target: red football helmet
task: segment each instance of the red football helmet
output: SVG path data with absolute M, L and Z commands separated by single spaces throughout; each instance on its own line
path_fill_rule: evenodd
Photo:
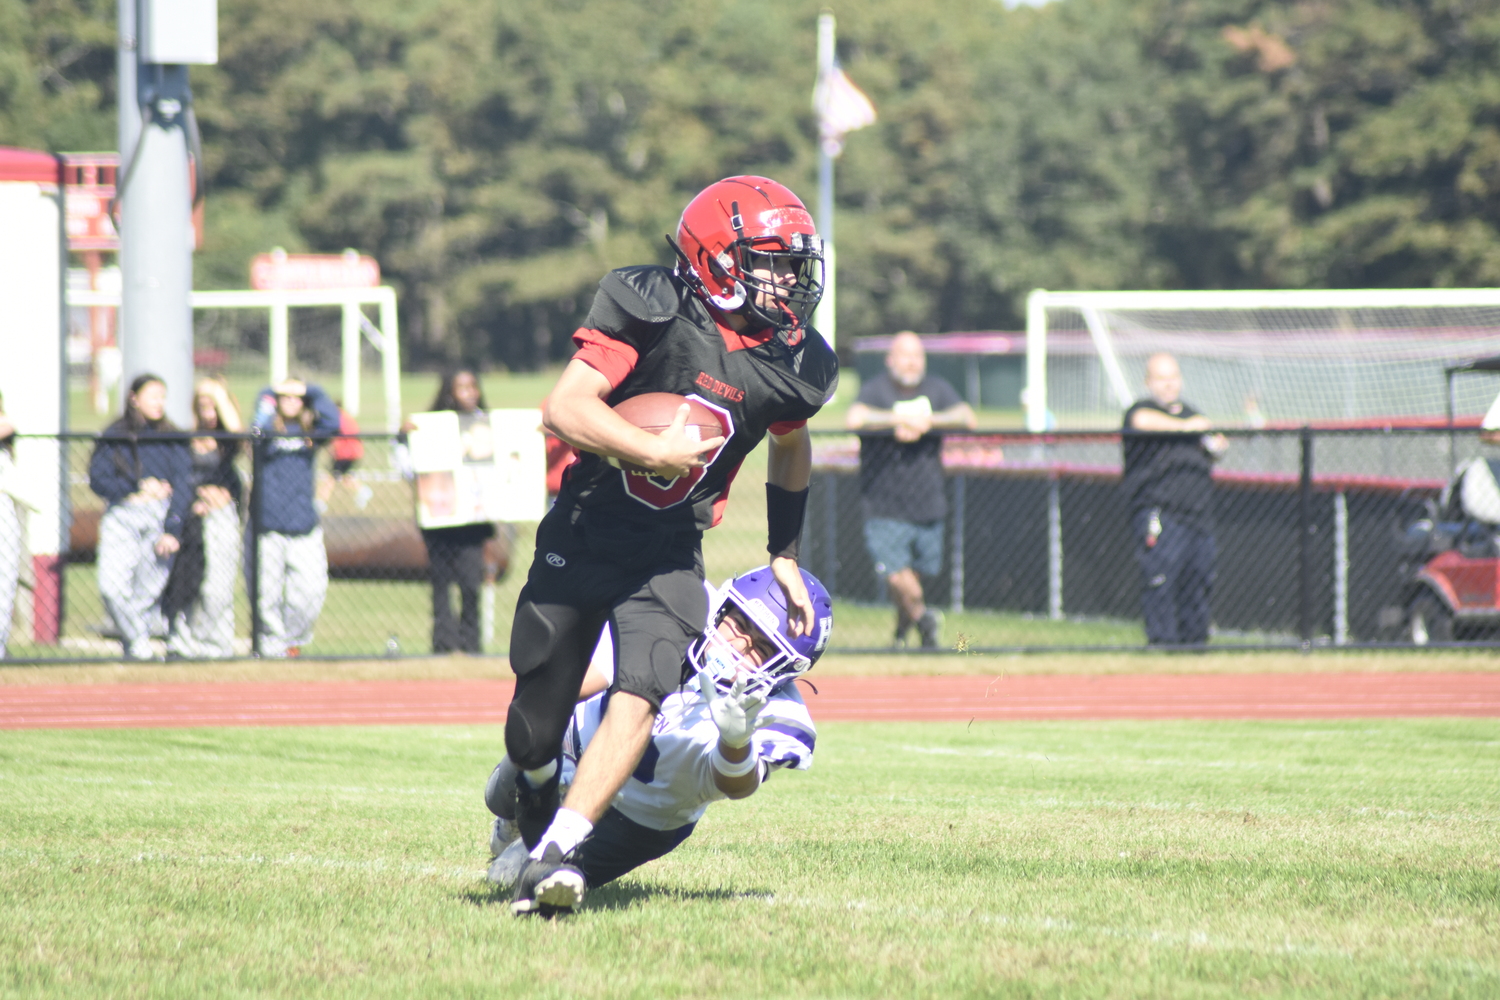
M 823 243 L 802 201 L 785 186 L 762 176 L 737 176 L 718 181 L 701 191 L 685 208 L 678 227 L 676 248 L 681 258 L 677 272 L 707 301 L 724 312 L 742 311 L 755 321 L 784 333 L 789 344 L 796 345 L 823 292 Z

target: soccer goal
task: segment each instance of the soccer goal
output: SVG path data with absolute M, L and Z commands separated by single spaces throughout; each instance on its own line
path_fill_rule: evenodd
M 299 328 L 299 337 L 317 342 L 324 350 L 312 361 L 321 371 L 336 365 L 341 371 L 341 408 L 357 418 L 362 408 L 361 374 L 367 349 L 378 356 L 385 407 L 386 431 L 398 431 L 401 421 L 399 333 L 395 290 L 387 285 L 372 288 L 192 291 L 191 298 L 199 347 L 204 346 L 204 317 L 243 311 L 263 313 L 266 318 L 264 359 L 270 384 L 286 378 L 292 368 L 294 326 Z M 120 301 L 119 290 L 69 289 L 68 306 L 118 308 Z M 293 324 L 293 311 L 303 314 L 309 322 Z M 376 321 L 367 316 L 366 307 L 374 307 Z M 337 310 L 336 328 L 330 320 Z
M 1445 420 L 1448 406 L 1446 367 L 1500 353 L 1500 289 L 1381 290 L 1032 292 L 1027 300 L 1027 429 L 1117 427 L 1124 407 L 1145 394 L 1143 379 L 1146 357 L 1161 350 L 1176 355 L 1183 372 L 1186 399 L 1220 425 L 1253 427 L 1308 423 L 1331 425 L 1389 420 L 1416 422 Z M 1455 386 L 1454 414 L 1461 418 L 1484 413 L 1494 399 L 1495 385 L 1476 378 Z

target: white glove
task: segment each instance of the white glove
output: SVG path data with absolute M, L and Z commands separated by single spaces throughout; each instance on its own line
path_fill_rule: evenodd
M 760 711 L 764 708 L 767 700 L 765 696 L 745 691 L 745 678 L 737 677 L 728 693 L 721 693 L 710 675 L 701 669 L 698 673 L 699 688 L 708 704 L 711 716 L 719 732 L 721 741 L 727 746 L 741 749 L 749 744 L 754 733 Z

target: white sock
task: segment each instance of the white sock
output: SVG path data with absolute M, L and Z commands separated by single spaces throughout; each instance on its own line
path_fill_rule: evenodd
M 543 766 L 534 770 L 523 771 L 530 787 L 534 790 L 539 789 L 549 781 L 557 771 L 557 763 L 555 759 L 548 762 Z
M 530 855 L 534 859 L 540 860 L 548 843 L 556 843 L 564 856 L 577 847 L 592 831 L 593 824 L 581 814 L 566 808 L 559 808 L 553 821 Z

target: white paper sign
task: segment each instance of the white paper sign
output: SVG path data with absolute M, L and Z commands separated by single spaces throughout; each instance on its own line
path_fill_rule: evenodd
M 539 521 L 547 509 L 545 440 L 538 409 L 506 409 L 466 414 L 446 410 L 412 415 L 416 428 L 407 435 L 415 478 L 418 524 L 425 529 L 480 523 Z

